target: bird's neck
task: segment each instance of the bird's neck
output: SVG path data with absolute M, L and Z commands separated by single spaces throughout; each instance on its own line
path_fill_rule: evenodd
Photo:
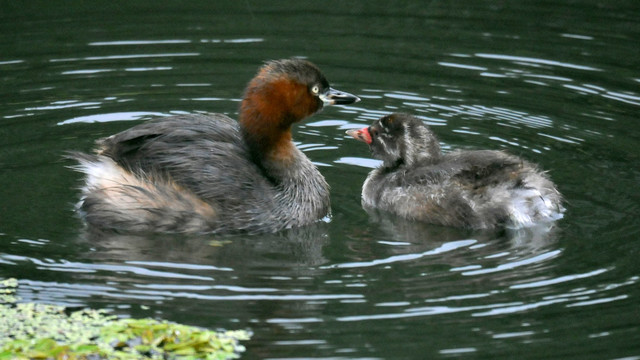
M 291 128 L 292 121 L 287 119 L 285 114 L 281 112 L 271 110 L 265 111 L 251 104 L 245 104 L 244 100 L 239 119 L 241 132 L 244 139 L 254 160 L 260 163 L 267 161 L 272 161 L 287 162 L 293 160 L 293 155 L 296 149 L 292 141 Z
M 260 161 L 269 160 L 276 160 L 286 161 L 292 158 L 295 147 L 291 140 L 291 127 L 294 123 L 311 114 L 305 112 L 301 112 L 297 94 L 301 94 L 300 85 L 284 79 L 266 79 L 262 76 L 258 76 L 249 83 L 240 107 L 239 121 L 243 136 L 254 158 Z
M 282 203 L 281 209 L 292 209 L 292 218 L 296 219 L 294 226 L 308 223 L 309 219 L 316 219 L 327 214 L 329 207 L 329 190 L 325 180 L 312 163 L 295 145 L 292 140 L 291 127 L 293 123 L 300 120 L 304 116 L 297 116 L 281 111 L 270 102 L 258 97 L 245 96 L 241 107 L 239 119 L 241 133 L 254 161 L 266 176 L 280 191 L 277 201 Z

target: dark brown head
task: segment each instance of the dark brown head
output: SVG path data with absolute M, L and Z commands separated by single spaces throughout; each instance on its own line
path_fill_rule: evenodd
M 421 161 L 434 161 L 440 158 L 441 152 L 438 140 L 426 125 L 418 118 L 408 114 L 400 113 L 395 113 L 383 117 L 375 121 L 371 126 L 358 130 L 354 129 L 348 130 L 347 134 L 369 145 L 374 157 L 383 161 L 385 167 L 395 167 L 402 164 L 409 166 Z
M 290 141 L 290 128 L 292 124 L 305 118 L 322 109 L 323 105 L 349 104 L 360 100 L 357 96 L 347 93 L 332 89 L 323 74 L 314 64 L 302 59 L 285 59 L 267 62 L 258 72 L 256 76 L 249 82 L 242 101 L 239 120 L 245 137 L 249 143 L 258 143 L 259 147 L 277 146 L 277 142 L 285 138 Z

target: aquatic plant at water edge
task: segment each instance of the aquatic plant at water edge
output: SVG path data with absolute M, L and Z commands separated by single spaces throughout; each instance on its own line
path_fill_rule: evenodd
M 68 313 L 66 308 L 62 306 L 30 303 L 17 303 L 15 293 L 18 283 L 14 278 L 0 281 L 0 353 L 0 360 L 9 359 L 229 359 L 236 358 L 246 349 L 238 341 L 249 339 L 250 333 L 241 330 L 220 332 L 154 319 L 123 319 L 108 314 L 103 310 L 95 310 L 87 309 Z

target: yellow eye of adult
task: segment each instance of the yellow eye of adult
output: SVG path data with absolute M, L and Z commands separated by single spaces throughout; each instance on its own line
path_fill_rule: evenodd
M 319 87 L 318 85 L 314 85 L 312 88 L 312 92 L 315 94 L 318 94 L 319 92 Z

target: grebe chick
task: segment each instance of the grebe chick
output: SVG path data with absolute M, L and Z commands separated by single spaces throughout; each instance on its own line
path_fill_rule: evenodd
M 374 208 L 394 213 L 406 218 L 436 224 L 477 229 L 491 229 L 500 227 L 521 228 L 562 218 L 564 210 L 561 195 L 546 174 L 530 163 L 520 158 L 501 151 L 482 150 L 474 151 L 456 151 L 442 155 L 437 138 L 421 120 L 408 114 L 396 113 L 381 118 L 367 128 L 346 131 L 353 137 L 368 144 L 374 157 L 383 161 L 380 167 L 370 172 L 364 183 L 362 191 L 362 205 L 368 209 Z
M 80 208 L 88 224 L 98 228 L 130 232 L 203 232 L 222 233 L 245 232 L 251 233 L 272 232 L 312 223 L 328 214 L 330 206 L 328 185 L 315 166 L 292 142 L 291 125 L 319 111 L 324 105 L 349 104 L 360 100 L 357 96 L 333 89 L 318 68 L 310 62 L 298 58 L 266 62 L 247 86 L 241 103 L 238 122 L 222 114 L 182 115 L 152 120 L 98 141 L 95 155 L 73 153 L 69 156 L 79 162 L 75 169 L 86 174 L 86 183 L 82 190 Z

